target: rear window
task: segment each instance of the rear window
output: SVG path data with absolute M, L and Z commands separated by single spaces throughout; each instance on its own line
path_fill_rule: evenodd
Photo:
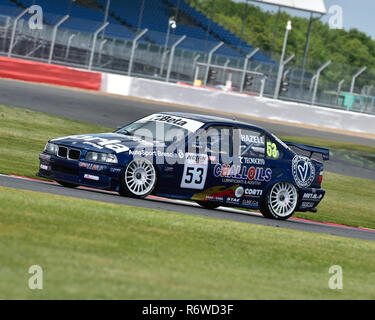
M 304 156 L 310 158 L 311 152 L 309 151 L 303 150 L 295 146 L 290 146 L 290 150 L 291 148 L 297 155 Z M 320 153 L 319 153 L 316 152 L 312 154 L 311 159 L 321 162 L 323 162 L 323 155 Z

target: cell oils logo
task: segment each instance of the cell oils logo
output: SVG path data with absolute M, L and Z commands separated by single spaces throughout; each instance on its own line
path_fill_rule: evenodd
M 230 178 L 248 180 L 252 181 L 267 182 L 271 181 L 272 175 L 272 171 L 270 168 L 256 167 L 249 167 L 237 165 L 228 165 L 216 164 L 214 168 L 214 177 Z
M 292 164 L 292 171 L 294 179 L 296 183 L 299 187 L 303 188 L 307 187 L 311 185 L 315 177 L 315 169 L 312 163 L 309 158 L 301 156 L 296 155 L 293 159 Z

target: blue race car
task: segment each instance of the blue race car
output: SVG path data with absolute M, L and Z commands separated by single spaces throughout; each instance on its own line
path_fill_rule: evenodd
M 204 208 L 214 209 L 220 206 L 229 206 L 260 210 L 264 217 L 284 220 L 292 216 L 295 211 L 317 212 L 316 208 L 326 193 L 321 187 L 323 175 L 323 160 L 329 160 L 329 150 L 299 144 L 284 142 L 263 128 L 245 123 L 216 117 L 193 114 L 170 112 L 153 114 L 120 128 L 113 133 L 75 135 L 52 139 L 47 143 L 43 152 L 39 154 L 40 164 L 38 176 L 52 179 L 67 187 L 85 186 L 116 191 L 125 196 L 144 198 L 151 194 L 164 197 L 195 201 Z

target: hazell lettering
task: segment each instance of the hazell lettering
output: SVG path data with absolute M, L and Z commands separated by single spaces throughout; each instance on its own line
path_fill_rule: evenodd
M 239 165 L 231 165 L 233 166 L 217 164 L 214 168 L 214 177 L 223 177 L 240 179 L 247 180 L 253 180 L 263 182 L 263 181 L 268 182 L 272 179 L 272 170 L 269 168 L 243 167 Z
M 247 143 L 247 144 L 249 143 L 264 144 L 264 140 L 263 137 L 247 135 L 241 135 L 241 141 Z

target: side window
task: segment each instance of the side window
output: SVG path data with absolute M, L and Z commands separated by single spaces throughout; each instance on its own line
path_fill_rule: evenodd
M 269 159 L 278 159 L 282 158 L 282 153 L 279 149 L 275 141 L 268 137 L 266 139 L 266 158 Z
M 202 141 L 203 144 L 206 144 L 206 152 L 214 154 L 222 154 L 230 156 L 234 155 L 233 154 L 233 128 L 229 127 L 221 126 L 212 126 L 207 128 L 204 136 L 202 134 L 202 138 L 206 141 Z
M 264 133 L 253 130 L 246 129 L 240 128 L 240 153 L 241 157 L 247 157 L 264 158 L 265 154 L 265 138 Z

